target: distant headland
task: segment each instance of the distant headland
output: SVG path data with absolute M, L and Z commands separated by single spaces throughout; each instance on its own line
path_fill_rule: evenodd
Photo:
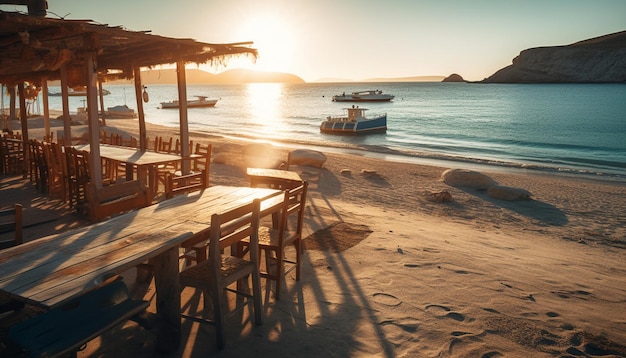
M 501 69 L 481 82 L 486 83 L 626 83 L 626 30 L 562 46 L 540 47 L 523 50 L 518 56 L 514 58 L 511 65 Z

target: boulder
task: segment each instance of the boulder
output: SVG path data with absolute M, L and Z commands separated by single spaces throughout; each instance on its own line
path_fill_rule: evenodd
M 327 159 L 327 157 L 321 152 L 313 150 L 303 149 L 298 149 L 290 152 L 289 155 L 289 165 L 309 166 L 313 167 L 322 168 Z
M 510 201 L 525 200 L 530 200 L 531 193 L 526 190 L 519 188 L 509 187 L 496 185 L 487 189 L 487 194 L 491 197 L 497 199 Z
M 481 190 L 485 190 L 497 184 L 497 182 L 488 176 L 478 172 L 464 169 L 448 169 L 442 173 L 441 179 L 448 185 L 456 187 L 466 187 Z

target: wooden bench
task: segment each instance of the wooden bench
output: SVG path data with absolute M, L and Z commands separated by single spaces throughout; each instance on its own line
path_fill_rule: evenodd
M 89 217 L 92 222 L 98 222 L 104 219 L 127 211 L 149 206 L 151 202 L 149 189 L 145 186 L 141 180 L 133 180 L 114 184 L 97 189 L 94 183 L 88 183 L 86 194 L 89 205 Z
M 147 301 L 131 299 L 128 289 L 121 279 L 96 289 L 60 307 L 56 308 L 12 326 L 9 330 L 9 338 L 18 345 L 31 357 L 56 357 L 78 351 L 83 345 L 112 328 L 127 321 L 145 310 L 150 305 Z

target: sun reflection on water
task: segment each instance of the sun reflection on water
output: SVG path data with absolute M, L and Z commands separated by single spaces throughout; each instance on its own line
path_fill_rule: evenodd
M 251 120 L 254 124 L 258 126 L 257 130 L 266 133 L 270 133 L 283 124 L 281 112 L 283 93 L 283 85 L 280 83 L 252 83 L 247 85 L 247 93 L 246 98 Z

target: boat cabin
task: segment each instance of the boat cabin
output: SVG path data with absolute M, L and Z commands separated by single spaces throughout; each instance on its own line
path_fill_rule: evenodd
M 365 120 L 365 116 L 364 113 L 367 109 L 356 106 L 353 105 L 351 108 L 346 108 L 348 112 L 348 121 L 352 121 L 353 122 Z

